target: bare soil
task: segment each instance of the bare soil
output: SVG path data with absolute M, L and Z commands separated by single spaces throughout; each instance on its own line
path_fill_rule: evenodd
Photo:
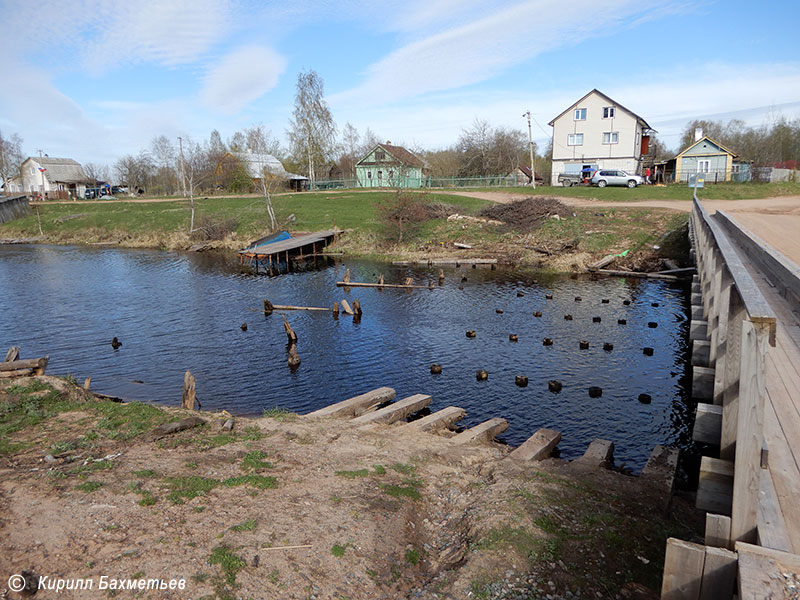
M 647 480 L 555 459 L 522 465 L 507 458 L 509 448 L 500 444 L 453 445 L 449 431 L 438 435 L 413 431 L 401 424 L 358 429 L 346 420 L 308 418 L 282 412 L 259 419 L 236 419 L 231 433 L 220 429 L 230 415 L 198 413 L 209 424 L 157 439 L 151 427 L 189 414 L 178 410 L 158 410 L 136 403 L 123 405 L 98 401 L 66 381 L 46 377 L 0 382 L 0 426 L 12 431 L 0 459 L 0 592 L 10 574 L 24 570 L 54 578 L 185 578 L 185 592 L 141 592 L 135 597 L 329 599 L 612 598 L 626 588 L 626 598 L 657 598 L 666 535 L 695 539 L 702 524 L 688 503 L 676 497 L 671 516 L 659 512 L 663 500 Z M 97 591 L 61 591 L 58 598 L 99 598 L 114 595 Z M 19 597 L 6 589 L 4 597 Z

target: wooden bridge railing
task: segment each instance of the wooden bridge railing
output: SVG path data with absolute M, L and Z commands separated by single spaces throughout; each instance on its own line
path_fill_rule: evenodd
M 701 414 L 713 414 L 721 418 L 714 435 L 719 446 L 719 458 L 702 457 L 697 506 L 707 511 L 705 546 L 672 539 L 668 540 L 661 597 L 670 599 L 732 598 L 736 576 L 737 555 L 733 551 L 738 543 L 757 544 L 767 532 L 759 532 L 759 506 L 762 494 L 764 438 L 764 410 L 766 398 L 765 364 L 769 346 L 776 346 L 776 316 L 718 221 L 712 219 L 695 195 L 690 222 L 699 280 L 692 296 L 693 310 L 691 330 L 694 338 L 708 347 L 706 367 L 695 367 L 694 381 L 698 380 L 698 368 L 706 379 L 711 406 L 698 404 L 698 424 Z

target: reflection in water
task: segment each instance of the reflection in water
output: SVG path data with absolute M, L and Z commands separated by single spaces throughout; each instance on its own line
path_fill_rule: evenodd
M 511 423 L 503 439 L 516 446 L 540 427 L 556 428 L 563 432 L 562 457 L 579 456 L 596 436 L 615 441 L 617 461 L 640 470 L 654 444 L 690 445 L 690 411 L 685 395 L 687 323 L 684 290 L 667 283 L 647 280 L 543 278 L 512 269 L 445 269 L 446 282 L 435 290 L 337 289 L 335 283 L 349 266 L 353 281 L 375 281 L 381 272 L 389 283 L 411 276 L 417 282 L 437 281 L 438 268 L 397 267 L 353 260 L 328 268 L 268 277 L 243 273 L 234 257 L 212 254 L 182 254 L 145 250 L 13 246 L 0 249 L 0 343 L 21 345 L 25 357 L 50 354 L 50 372 L 92 378 L 94 390 L 124 397 L 177 405 L 180 401 L 184 370 L 192 370 L 203 407 L 253 415 L 277 405 L 302 413 L 382 385 L 394 387 L 399 397 L 425 392 L 433 397 L 432 411 L 454 404 L 467 410 L 466 427 L 500 415 Z M 334 301 L 359 299 L 365 311 L 360 324 L 344 316 L 335 321 L 329 313 L 295 312 L 287 315 L 298 336 L 302 365 L 294 374 L 287 368 L 285 338 L 280 313 L 265 317 L 262 308 L 265 297 L 274 303 L 330 307 Z M 561 393 L 549 392 L 547 382 L 553 378 L 563 383 Z M 489 372 L 488 381 L 477 381 L 474 373 L 481 368 Z M 514 385 L 517 374 L 529 377 L 527 388 Z M 589 386 L 602 387 L 602 397 L 589 398 Z M 652 404 L 639 404 L 639 393 L 651 394 Z M 442 374 L 430 375 L 431 363 L 442 364 Z M 117 351 L 109 343 L 115 335 L 124 343 Z M 652 358 L 642 355 L 644 346 L 655 348 Z M 579 350 L 580 340 L 589 340 L 590 348 Z M 554 338 L 552 347 L 541 344 L 544 337 Z M 477 330 L 475 339 L 466 338 L 467 329 Z M 613 343 L 613 351 L 603 351 L 604 342 Z M 518 334 L 518 343 L 509 342 L 510 333 Z

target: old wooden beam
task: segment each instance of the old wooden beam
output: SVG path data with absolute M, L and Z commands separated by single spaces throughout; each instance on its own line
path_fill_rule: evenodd
M 403 399 L 397 402 L 376 411 L 365 414 L 355 418 L 352 422 L 359 425 L 378 423 L 390 424 L 403 419 L 412 414 L 424 408 L 430 404 L 432 400 L 432 396 L 421 394 L 417 394 Z
M 705 456 L 701 460 L 700 472 L 696 500 L 696 507 L 702 510 L 728 516 L 731 514 L 734 474 L 734 467 L 732 462 Z
M 510 453 L 509 457 L 517 460 L 526 461 L 537 461 L 549 457 L 553 450 L 561 440 L 561 433 L 555 430 L 542 428 L 537 431 L 517 448 Z
M 356 417 L 373 410 L 379 406 L 395 399 L 395 390 L 389 387 L 382 387 L 371 391 L 342 401 L 312 412 L 305 416 L 314 417 Z
M 336 283 L 337 287 L 351 287 L 374 288 L 386 288 L 409 289 L 435 289 L 437 288 L 432 288 L 428 285 L 418 285 L 396 284 L 363 283 L 359 282 L 352 282 L 340 281 Z
M 18 361 L 20 352 L 20 347 L 16 346 L 11 346 L 8 351 L 5 357 L 4 362 L 9 362 Z
M 465 417 L 467 413 L 464 409 L 453 406 L 449 406 L 445 408 L 420 419 L 407 424 L 406 427 L 423 431 L 433 431 L 448 428 Z
M 508 429 L 508 422 L 502 418 L 493 418 L 454 436 L 451 441 L 457 444 L 469 444 L 484 441 L 491 441 L 496 436 Z
M 695 421 L 692 433 L 692 440 L 715 445 L 720 445 L 722 426 L 723 410 L 721 406 L 705 403 L 698 403 L 696 413 Z

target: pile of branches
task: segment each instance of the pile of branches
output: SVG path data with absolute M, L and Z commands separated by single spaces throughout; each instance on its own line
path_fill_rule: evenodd
M 574 216 L 573 210 L 554 198 L 534 198 L 530 197 L 507 204 L 498 204 L 485 208 L 480 212 L 480 216 L 503 222 L 506 228 L 524 232 L 530 232 L 535 230 L 543 224 L 547 219 L 557 215 L 560 218 L 568 218 Z

